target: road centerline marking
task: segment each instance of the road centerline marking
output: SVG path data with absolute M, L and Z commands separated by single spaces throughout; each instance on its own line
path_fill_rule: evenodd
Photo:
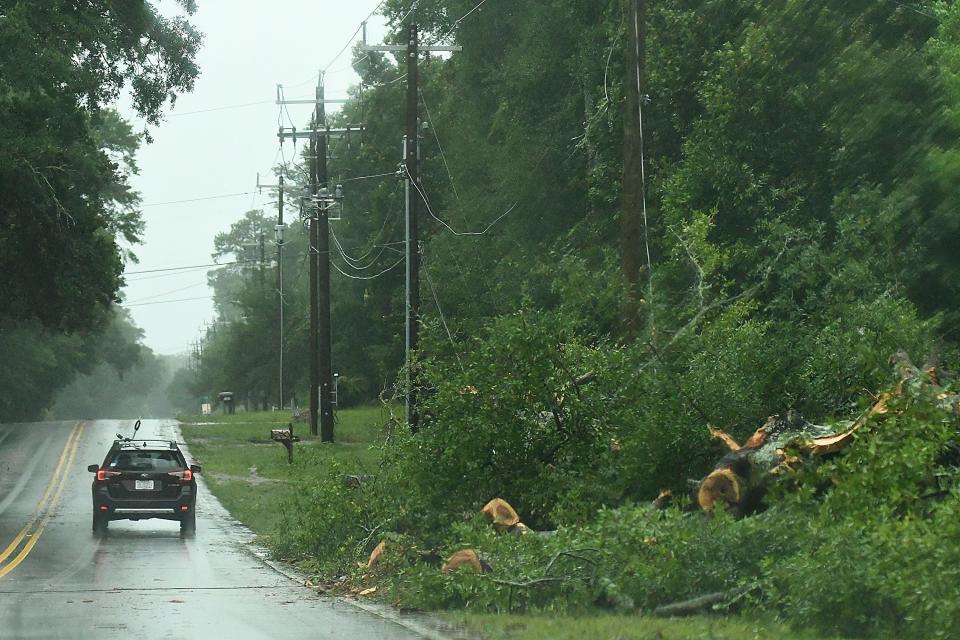
M 80 437 L 86 426 L 84 422 L 78 422 L 68 437 L 53 474 L 42 497 L 27 523 L 10 544 L 0 554 L 0 562 L 4 561 L 19 548 L 21 550 L 7 564 L 0 567 L 0 577 L 5 576 L 23 561 L 38 541 L 62 494 L 67 482 L 69 470 L 76 456 L 79 447 Z M 21 549 L 21 544 L 26 538 L 27 542 Z

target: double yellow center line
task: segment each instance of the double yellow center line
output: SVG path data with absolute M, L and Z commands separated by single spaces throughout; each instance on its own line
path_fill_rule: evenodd
M 87 424 L 79 421 L 73 428 L 68 437 L 53 474 L 40 501 L 27 523 L 8 546 L 0 554 L 0 578 L 12 571 L 27 557 L 41 536 L 54 511 L 65 488 L 69 476 L 68 472 L 76 456 L 81 436 Z

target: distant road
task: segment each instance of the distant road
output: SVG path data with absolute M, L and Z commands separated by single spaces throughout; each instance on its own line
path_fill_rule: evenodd
M 130 433 L 130 421 L 93 421 L 0 425 L 0 636 L 3 640 L 63 638 L 192 639 L 217 640 L 335 638 L 407 639 L 420 637 L 400 625 L 365 612 L 333 598 L 324 598 L 268 567 L 245 547 L 249 532 L 230 518 L 200 480 L 196 539 L 182 540 L 177 522 L 157 520 L 111 522 L 108 535 L 101 540 L 91 535 L 91 474 L 85 470 L 88 464 L 100 464 L 117 432 Z M 138 437 L 167 439 L 180 438 L 174 421 L 145 421 Z

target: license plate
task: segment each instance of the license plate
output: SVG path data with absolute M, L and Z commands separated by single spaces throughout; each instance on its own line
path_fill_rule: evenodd
M 135 490 L 154 490 L 154 480 L 135 480 Z

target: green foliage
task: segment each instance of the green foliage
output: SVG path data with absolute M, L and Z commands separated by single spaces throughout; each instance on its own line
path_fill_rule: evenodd
M 423 364 L 423 377 L 432 387 L 421 405 L 424 417 L 422 432 L 410 445 L 403 475 L 420 484 L 428 502 L 448 511 L 456 508 L 452 502 L 478 507 L 497 494 L 517 503 L 535 525 L 550 523 L 552 507 L 565 492 L 603 473 L 617 425 L 604 416 L 604 394 L 613 390 L 617 373 L 600 360 L 601 350 L 577 337 L 568 315 L 524 309 L 494 322 L 478 340 L 461 370 L 456 361 L 428 361 Z M 591 371 L 598 378 L 589 384 L 576 384 L 577 378 Z
M 958 421 L 956 412 L 941 402 L 929 389 L 910 387 L 887 415 L 877 419 L 842 456 L 822 465 L 803 482 L 799 493 L 786 499 L 785 506 L 808 511 L 805 524 L 797 514 L 789 518 L 810 537 L 793 557 L 768 560 L 763 583 L 771 598 L 781 603 L 785 617 L 813 620 L 820 629 L 852 635 L 871 635 L 880 631 L 911 637 L 953 637 L 960 629 L 956 608 L 948 604 L 955 599 L 958 549 L 953 540 L 960 485 L 957 471 Z M 816 488 L 830 485 L 831 489 L 822 498 Z
M 136 243 L 142 230 L 138 194 L 130 188 L 128 178 L 137 171 L 134 155 L 142 138 L 110 108 L 125 85 L 129 85 L 135 109 L 151 123 L 159 122 L 163 106 L 180 92 L 191 88 L 198 71 L 193 61 L 201 38 L 184 17 L 164 18 L 151 2 L 95 4 L 60 1 L 37 3 L 9 0 L 0 3 L 0 192 L 0 271 L 7 275 L 0 282 L 0 344 L 3 349 L 12 380 L 0 387 L 0 420 L 37 416 L 77 371 L 94 364 L 90 357 L 98 335 L 109 327 L 120 286 L 124 259 L 135 259 L 126 244 Z M 189 14 L 195 8 L 191 0 L 179 2 Z
M 140 343 L 142 332 L 133 324 L 126 311 L 113 306 L 106 315 L 101 331 L 80 334 L 51 332 L 38 321 L 14 321 L 0 316 L 0 353 L 4 354 L 5 367 L 0 367 L 0 420 L 30 420 L 42 416 L 44 411 L 53 411 L 47 415 L 70 417 L 106 417 L 114 409 L 127 416 L 165 412 L 165 404 L 159 396 L 163 389 L 168 367 Z
M 200 39 L 184 18 L 162 18 L 150 3 L 139 3 L 134 9 L 116 5 L 104 10 L 55 1 L 39 7 L 27 2 L 5 2 L 0 33 L 0 134 L 5 142 L 0 153 L 0 182 L 6 195 L 0 208 L 0 268 L 19 277 L 6 279 L 0 290 L 5 315 L 17 319 L 36 318 L 51 328 L 70 330 L 91 329 L 116 295 L 122 265 L 114 235 L 134 240 L 139 230 L 139 216 L 129 209 L 137 203 L 116 160 L 135 170 L 129 159 L 139 142 L 126 125 L 104 107 L 112 103 L 127 80 L 132 82 L 134 104 L 140 113 L 156 123 L 162 106 L 178 91 L 189 90 L 198 71 L 192 61 Z
M 40 411 L 51 403 L 57 390 L 68 384 L 76 369 L 84 364 L 80 337 L 54 334 L 45 329 L 37 322 L 15 322 L 8 319 L 0 319 L 0 349 L 7 364 L 0 368 L 0 416 L 4 420 L 27 420 L 36 417 Z
M 877 389 L 883 386 L 889 371 L 888 357 L 900 350 L 920 356 L 928 354 L 933 343 L 934 329 L 939 318 L 921 319 L 914 308 L 904 300 L 882 296 L 874 300 L 860 301 L 838 306 L 836 316 L 805 340 L 807 352 L 801 355 L 803 361 L 788 384 L 801 410 L 813 414 L 821 407 L 830 407 L 834 411 L 854 406 L 858 398 L 862 400 L 864 389 Z
M 393 428 L 380 444 L 383 458 L 374 481 L 359 491 L 344 488 L 338 467 L 319 475 L 285 511 L 292 534 L 277 547 L 285 556 L 312 556 L 321 573 L 352 572 L 382 537 L 402 549 L 379 577 L 391 597 L 413 606 L 500 610 L 647 609 L 717 589 L 738 593 L 737 606 L 770 606 L 792 622 L 846 634 L 951 635 L 955 624 L 950 583 L 955 544 L 943 544 L 955 506 L 951 455 L 956 429 L 928 398 L 909 394 L 902 414 L 877 421 L 844 456 L 799 475 L 764 514 L 742 521 L 654 511 L 643 505 L 665 487 L 682 497 L 691 478 L 702 478 L 721 454 L 705 427 L 720 426 L 742 441 L 770 415 L 796 409 L 815 422 L 854 416 L 889 382 L 887 358 L 900 348 L 921 359 L 939 343 L 947 356 L 956 356 L 957 262 L 957 92 L 960 9 L 950 3 L 913 3 L 698 0 L 653 4 L 647 14 L 644 113 L 650 263 L 641 277 L 652 285 L 635 309 L 629 303 L 618 257 L 625 82 L 637 79 L 624 56 L 629 31 L 622 4 L 561 0 L 477 8 L 467 0 L 428 0 L 416 7 L 425 41 L 449 36 L 465 47 L 457 55 L 424 59 L 421 69 L 423 188 L 430 206 L 422 219 L 422 336 L 412 373 L 421 397 L 419 433 Z M 397 244 L 403 239 L 397 182 L 366 177 L 393 170 L 402 115 L 402 68 L 384 55 L 357 53 L 355 64 L 366 84 L 345 107 L 336 124 L 366 122 L 364 146 L 340 145 L 330 169 L 345 182 L 348 212 L 333 231 L 334 291 L 335 359 L 354 399 L 372 398 L 398 378 L 404 302 Z M 217 286 L 223 324 L 210 334 L 200 385 L 263 394 L 272 384 L 250 370 L 273 357 L 250 346 L 273 331 L 272 307 L 254 273 L 226 270 Z M 493 496 L 509 500 L 532 528 L 559 528 L 554 537 L 498 537 L 470 518 Z M 496 568 L 490 576 L 438 574 L 435 559 L 464 546 L 478 546 Z M 295 378 L 306 378 L 302 331 L 289 344 Z M 302 232 L 295 232 L 284 273 L 295 273 L 305 254 Z M 398 28 L 411 3 L 391 0 L 384 9 Z M 230 241 L 249 236 L 250 214 L 230 231 Z M 301 303 L 288 326 L 307 326 Z M 303 280 L 289 294 L 306 299 Z
M 335 461 L 327 462 L 321 470 L 313 461 L 313 451 L 302 454 L 296 464 L 308 466 L 319 472 L 309 475 L 305 486 L 301 486 L 296 494 L 289 498 L 281 513 L 279 530 L 286 533 L 282 536 L 278 536 L 274 544 L 277 551 L 287 557 L 297 558 L 306 554 L 323 559 L 326 568 L 334 572 L 348 570 L 353 563 L 352 559 L 360 554 L 357 549 L 360 524 L 366 524 L 365 511 L 361 499 L 364 494 L 346 486 L 341 478 L 348 473 L 356 473 L 357 469 Z
M 647 506 L 628 506 L 600 511 L 590 524 L 561 528 L 552 535 L 499 536 L 480 519 L 449 527 L 440 547 L 441 557 L 464 547 L 479 549 L 494 571 L 482 576 L 466 570 L 445 575 L 422 563 L 395 568 L 382 580 L 391 598 L 427 609 L 454 608 L 480 612 L 523 611 L 578 612 L 595 607 L 627 611 L 642 610 L 716 591 L 730 592 L 730 601 L 760 611 L 777 611 L 780 618 L 809 630 L 848 637 L 952 637 L 957 633 L 956 586 L 957 546 L 952 543 L 960 495 L 957 474 L 958 421 L 955 413 L 927 388 L 909 388 L 888 414 L 873 420 L 844 455 L 808 468 L 768 511 L 739 522 L 721 513 L 712 518 L 678 510 L 656 511 Z

